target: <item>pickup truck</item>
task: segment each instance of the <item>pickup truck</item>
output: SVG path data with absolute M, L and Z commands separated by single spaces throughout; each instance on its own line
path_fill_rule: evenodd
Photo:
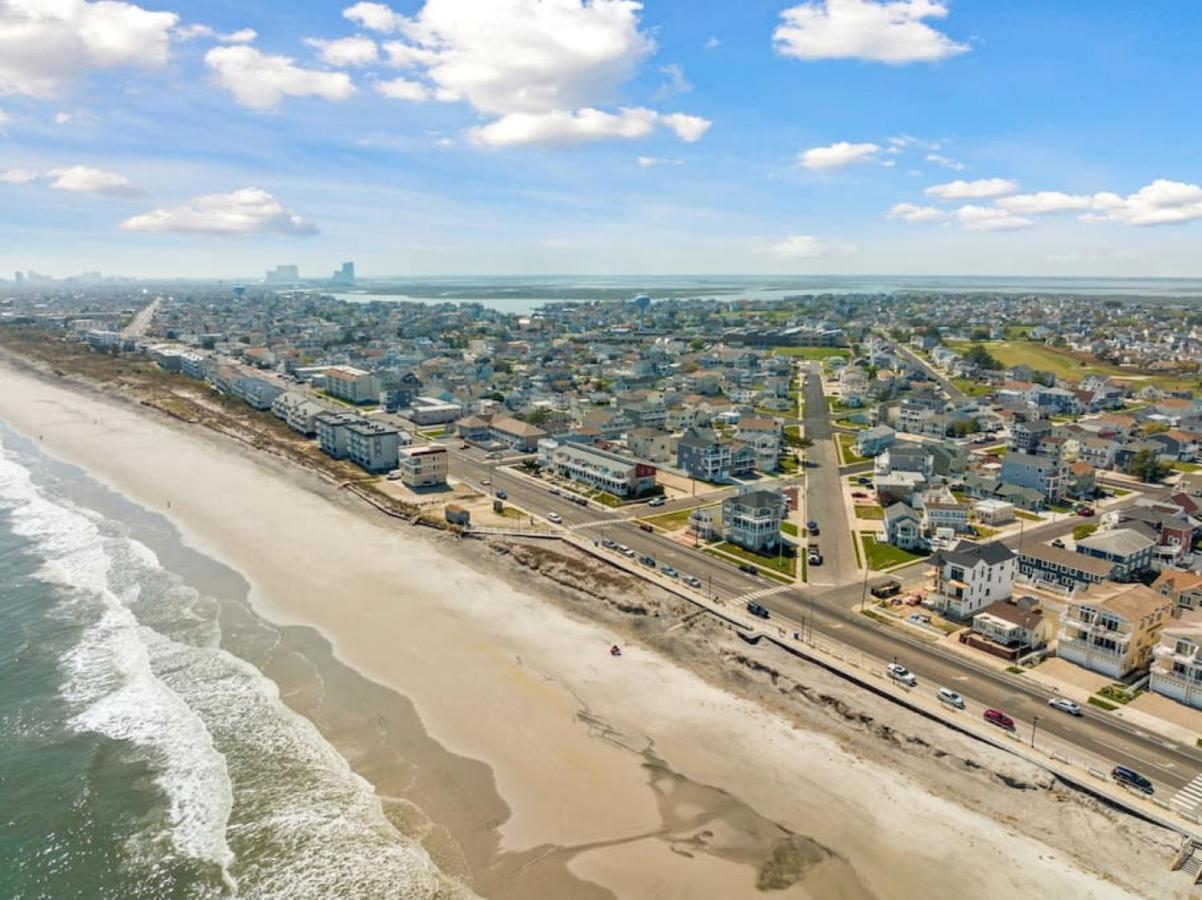
M 901 590 L 901 584 L 895 580 L 890 580 L 885 582 L 875 585 L 870 589 L 870 593 L 874 596 L 880 599 L 886 599 L 897 595 Z

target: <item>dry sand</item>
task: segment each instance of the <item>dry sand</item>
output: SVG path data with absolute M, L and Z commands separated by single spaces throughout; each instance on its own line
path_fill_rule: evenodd
M 472 567 L 412 530 L 372 520 L 331 499 L 331 490 L 305 474 L 290 477 L 280 464 L 249 458 L 216 441 L 7 369 L 0 369 L 0 417 L 57 457 L 73 462 L 144 505 L 172 517 L 188 542 L 247 576 L 256 608 L 275 623 L 312 626 L 329 638 L 339 661 L 413 701 L 430 736 L 450 752 L 487 764 L 509 812 L 498 827 L 503 850 L 561 859 L 574 874 L 623 897 L 754 897 L 761 867 L 775 849 L 782 867 L 808 872 L 785 896 L 1111 897 L 1129 895 L 1049 847 L 932 793 L 878 762 L 856 757 L 827 735 L 796 729 L 789 721 L 725 692 L 649 650 L 632 647 L 618 660 L 607 654 L 614 632 L 563 612 L 535 595 L 489 574 L 496 561 L 481 547 Z M 450 767 L 442 773 L 448 793 L 471 789 Z M 476 887 L 506 894 L 505 886 L 476 873 Z M 542 896 L 562 895 L 549 882 Z

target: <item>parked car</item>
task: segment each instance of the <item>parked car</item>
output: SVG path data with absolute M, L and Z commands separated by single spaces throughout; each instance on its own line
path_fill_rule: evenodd
M 1056 538 L 1051 542 L 1051 546 L 1058 548 L 1065 548 L 1065 544 L 1064 540 L 1060 538 Z
M 549 493 L 553 495 L 561 495 L 561 490 L 557 487 L 553 486 L 549 488 Z
M 872 483 L 871 479 L 866 477 L 857 477 L 857 483 L 862 486 L 870 486 Z
M 588 500 L 586 497 L 577 495 L 571 498 L 574 503 L 581 506 L 587 506 Z
M 765 607 L 758 603 L 753 601 L 749 601 L 746 606 L 748 612 L 755 616 L 765 620 L 769 619 L 770 615 L 768 610 Z
M 658 496 L 649 501 L 648 506 L 651 507 L 660 507 L 666 504 L 666 499 L 662 496 Z
M 636 552 L 631 548 L 624 545 L 620 545 L 619 550 L 625 556 L 632 559 L 636 556 Z
M 931 616 L 916 612 L 911 614 L 907 617 L 909 622 L 920 625 L 925 624 L 929 624 L 931 621 Z
M 1154 788 L 1150 780 L 1136 771 L 1124 766 L 1116 766 L 1112 769 L 1111 777 L 1118 782 L 1135 788 L 1150 796 L 1154 793 Z
M 490 477 L 486 477 L 481 479 L 481 484 L 485 486 L 490 486 L 492 482 Z
M 823 563 L 823 556 L 817 552 L 810 552 L 807 556 L 807 565 L 815 567 L 820 567 Z
M 1082 711 L 1079 705 L 1069 699 L 1061 697 L 1057 697 L 1049 700 L 1048 705 L 1052 708 L 1074 716 L 1082 716 Z
M 758 569 L 753 565 L 748 563 L 744 563 L 737 566 L 740 570 L 750 575 L 758 576 Z
M 1094 509 L 1090 507 L 1083 507 L 1077 511 L 1077 514 L 1082 517 L 1091 517 L 1095 515 Z
M 611 539 L 606 538 L 602 540 L 602 546 L 608 549 L 613 550 L 618 549 L 619 545 Z
M 856 499 L 867 499 L 869 495 L 865 492 L 861 491 L 854 491 L 851 496 Z
M 914 688 L 918 682 L 916 676 L 903 665 L 896 663 L 890 663 L 887 667 L 887 673 L 889 677 L 906 685 Z
M 702 584 L 701 580 L 692 575 L 683 577 L 684 583 L 693 588 L 700 588 Z
M 641 530 L 645 532 L 654 532 L 654 528 L 651 524 L 647 523 L 640 523 L 638 527 Z
M 670 578 L 677 578 L 679 574 L 677 570 L 670 566 L 665 566 L 661 568 L 661 573 Z
M 656 562 L 655 558 L 649 555 L 645 555 L 639 559 L 642 565 L 652 568 L 656 568 Z
M 502 500 L 507 500 L 508 496 L 507 492 L 503 490 L 498 490 L 495 494 L 496 498 Z
M 556 512 L 552 512 L 547 514 L 547 520 L 555 524 L 562 524 L 562 518 L 560 514 Z
M 819 526 L 817 522 L 813 520 L 808 520 L 805 527 L 810 534 L 815 536 L 819 535 Z
M 889 580 L 875 585 L 870 589 L 870 593 L 874 596 L 880 599 L 885 599 L 897 595 L 901 590 L 901 583 L 894 579 Z
M 1009 730 L 1014 730 L 1015 724 L 1011 718 L 998 710 L 990 708 L 984 711 L 983 716 L 986 721 L 999 727 Z
M 962 696 L 953 690 L 946 688 L 940 688 L 937 695 L 940 702 L 959 709 L 965 709 L 965 702 Z

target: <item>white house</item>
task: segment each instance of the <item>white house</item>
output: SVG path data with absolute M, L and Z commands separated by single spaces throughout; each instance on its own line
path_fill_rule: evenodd
M 969 541 L 960 541 L 954 549 L 938 552 L 930 561 L 934 568 L 934 583 L 930 596 L 937 608 L 950 617 L 962 620 L 967 619 L 992 604 L 1012 597 L 1014 581 L 1017 570 L 1017 555 L 1000 541 L 981 544 Z

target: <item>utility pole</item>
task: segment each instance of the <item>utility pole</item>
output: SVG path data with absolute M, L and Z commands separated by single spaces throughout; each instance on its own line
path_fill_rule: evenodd
M 1037 715 L 1033 717 L 1031 744 L 1031 746 L 1034 750 L 1035 744 L 1036 735 L 1039 719 Z

